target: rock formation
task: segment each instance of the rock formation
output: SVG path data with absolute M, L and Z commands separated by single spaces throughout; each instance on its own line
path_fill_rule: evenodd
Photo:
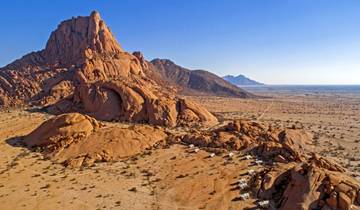
M 154 125 L 173 127 L 178 125 L 195 126 L 199 125 L 212 126 L 217 124 L 217 119 L 205 109 L 193 102 L 177 97 L 172 88 L 163 87 L 161 78 L 139 52 L 131 54 L 124 51 L 117 42 L 110 31 L 97 12 L 93 12 L 89 17 L 78 17 L 62 22 L 52 34 L 44 50 L 31 53 L 16 61 L 0 69 L 0 102 L 1 106 L 32 105 L 45 106 L 50 113 L 61 114 L 45 122 L 23 139 L 29 147 L 36 147 L 55 161 L 68 166 L 90 166 L 99 161 L 110 161 L 132 156 L 159 144 L 179 141 L 217 152 L 235 150 L 260 158 L 266 163 L 253 173 L 251 184 L 256 196 L 262 199 L 270 199 L 277 209 L 351 209 L 352 205 L 359 205 L 360 201 L 359 183 L 348 176 L 342 167 L 312 152 L 312 140 L 304 130 L 285 128 L 275 128 L 267 124 L 243 120 L 236 120 L 220 127 L 206 130 L 189 128 L 186 135 Z M 177 77 L 184 72 L 178 71 L 174 77 L 179 79 L 179 83 L 189 84 L 192 89 L 214 91 L 220 93 L 229 93 L 240 96 L 246 96 L 238 90 L 224 84 L 211 76 L 200 76 L 205 74 L 185 72 L 185 76 Z M 111 121 L 122 121 L 154 124 L 152 125 L 128 125 L 117 123 L 99 124 L 96 119 Z
M 257 191 L 257 196 L 262 199 L 272 199 L 274 202 L 277 209 L 324 209 L 322 210 L 333 209 L 348 210 L 355 209 L 351 206 L 360 204 L 359 200 L 357 200 L 360 194 L 360 184 L 355 180 L 337 170 L 328 170 L 318 166 L 310 162 L 311 163 L 302 163 L 294 165 L 287 165 L 278 167 L 274 167 L 260 174 L 256 178 L 259 184 L 255 188 Z
M 92 12 L 90 16 L 73 18 L 62 22 L 51 35 L 44 50 L 31 53 L 16 61 L 0 69 L 0 106 L 12 106 L 25 104 L 47 106 L 51 113 L 59 114 L 69 112 L 81 112 L 102 120 L 117 120 L 133 122 L 145 122 L 159 125 L 174 126 L 183 124 L 188 125 L 213 125 L 217 123 L 217 119 L 205 109 L 195 103 L 176 97 L 174 91 L 162 85 L 159 80 L 150 78 L 146 75 L 154 75 L 148 67 L 148 63 L 139 51 L 132 54 L 125 52 L 116 41 L 110 30 L 97 12 Z
M 56 162 L 75 167 L 86 166 L 91 166 L 95 162 L 117 160 L 138 154 L 160 142 L 166 139 L 167 135 L 163 129 L 146 125 L 138 125 L 122 127 L 119 125 L 107 126 L 99 124 L 96 120 L 88 116 L 76 113 L 60 115 L 46 121 L 31 133 L 24 137 L 24 143 L 30 147 L 38 147 L 49 157 Z
M 226 96 L 237 97 L 244 98 L 255 97 L 254 95 L 226 81 L 222 78 L 210 72 L 203 70 L 190 70 L 183 67 L 177 65 L 173 62 L 169 60 L 165 59 L 153 59 L 149 64 L 149 68 L 151 68 L 154 75 L 153 77 L 160 78 L 166 81 L 171 85 L 177 88 L 180 93 L 188 95 L 203 95 Z
M 196 131 L 177 137 L 174 141 L 180 141 L 197 146 L 206 150 L 211 151 L 220 152 L 228 150 L 239 150 L 257 157 L 265 161 L 268 166 L 257 172 L 250 182 L 255 197 L 264 200 L 270 200 L 274 205 L 275 209 L 287 210 L 288 209 L 324 209 L 322 210 L 334 209 L 349 210 L 354 205 L 359 206 L 360 184 L 345 173 L 345 169 L 333 162 L 323 157 L 321 157 L 313 153 L 312 138 L 304 131 L 299 129 L 279 128 L 273 128 L 267 124 L 243 120 L 235 120 L 219 128 L 205 131 Z
M 69 145 L 77 139 L 86 137 L 100 127 L 96 120 L 88 116 L 83 115 L 76 113 L 72 113 L 70 114 L 63 114 L 46 121 L 42 124 L 36 129 L 28 135 L 26 136 L 25 141 L 30 147 L 35 146 L 52 146 L 52 147 Z
M 212 130 L 202 131 L 196 131 L 179 137 L 181 141 L 201 147 L 222 149 L 241 150 L 245 149 L 255 155 L 261 156 L 266 159 L 282 160 L 284 162 L 301 161 L 308 157 L 306 150 L 310 150 L 312 146 L 311 137 L 310 139 L 309 134 L 302 130 L 291 129 L 287 128 L 283 129 L 277 128 L 273 128 L 267 124 L 244 120 L 235 120 L 223 126 Z
M 54 161 L 71 167 L 92 166 L 95 162 L 104 161 L 112 161 L 133 156 L 157 145 L 166 145 L 172 142 L 180 141 L 200 147 L 205 150 L 220 153 L 224 151 L 238 150 L 264 161 L 264 166 L 258 168 L 248 182 L 254 197 L 263 200 L 270 200 L 274 208 L 283 210 L 292 209 L 336 209 L 347 210 L 359 205 L 360 189 L 360 184 L 348 175 L 342 167 L 325 158 L 318 156 L 312 152 L 312 142 L 310 137 L 304 130 L 284 128 L 273 128 L 266 124 L 243 120 L 236 120 L 218 128 L 210 130 L 190 130 L 187 135 L 169 131 L 165 132 L 164 128 L 148 125 L 131 125 L 115 124 L 99 125 L 96 120 L 88 116 L 75 113 L 60 115 L 45 122 L 24 138 L 26 144 L 33 147 L 38 147 Z

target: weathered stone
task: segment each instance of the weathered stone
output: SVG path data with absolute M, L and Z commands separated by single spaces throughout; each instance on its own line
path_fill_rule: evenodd
M 338 198 L 338 205 L 339 209 L 344 210 L 351 210 L 352 201 L 351 200 L 345 193 L 341 192 L 340 191 Z
M 0 106 L 27 105 L 32 104 L 48 106 L 48 111 L 54 114 L 60 114 L 66 112 L 78 112 L 85 113 L 98 119 L 111 121 L 116 120 L 132 122 L 141 122 L 172 127 L 179 125 L 191 126 L 196 125 L 214 126 L 218 120 L 205 109 L 199 105 L 188 100 L 178 98 L 173 90 L 162 85 L 161 81 L 152 79 L 146 75 L 152 75 L 144 57 L 140 52 L 128 53 L 122 49 L 111 32 L 97 12 L 92 12 L 90 16 L 73 18 L 62 22 L 56 30 L 52 32 L 44 50 L 32 53 L 0 69 Z
M 330 193 L 330 197 L 326 200 L 327 205 L 332 208 L 335 209 L 337 208 L 338 204 L 337 197 L 337 193 L 332 193 L 331 195 Z
M 167 135 L 162 128 L 158 128 L 154 126 L 146 125 L 135 125 L 127 128 L 114 126 L 110 127 L 104 126 L 99 126 L 96 120 L 87 116 L 76 113 L 60 115 L 46 121 L 31 133 L 25 137 L 25 143 L 30 146 L 42 146 L 46 155 L 55 161 L 70 167 L 91 166 L 98 161 L 109 161 L 132 156 L 141 152 L 166 139 Z
M 83 138 L 88 136 L 97 129 L 99 128 L 98 122 L 94 119 L 88 116 L 75 113 L 69 114 L 63 114 L 46 121 L 24 138 L 27 145 L 32 146 L 45 146 L 59 143 L 61 141 L 71 141 L 78 138 Z

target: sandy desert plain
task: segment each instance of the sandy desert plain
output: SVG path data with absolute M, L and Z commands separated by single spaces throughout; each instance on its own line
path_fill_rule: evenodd
M 92 11 L 89 16 L 78 16 L 61 22 L 51 34 L 44 49 L 27 54 L 0 69 L 0 210 L 29 209 L 165 209 L 227 209 L 334 210 L 357 210 L 360 205 L 360 184 L 359 180 L 360 100 L 359 87 L 338 87 L 334 89 L 295 87 L 286 89 L 267 87 L 262 89 L 250 88 L 248 92 L 207 71 L 186 69 L 167 59 L 155 59 L 148 62 L 140 51 L 127 52 L 120 45 L 97 11 Z
M 246 173 L 250 168 L 256 170 L 259 166 L 251 164 L 251 160 L 243 160 L 241 152 L 234 152 L 234 158 L 229 159 L 226 154 L 219 154 L 212 158 L 208 157 L 209 153 L 203 150 L 195 153 L 186 145 L 180 144 L 172 144 L 148 149 L 138 155 L 115 162 L 96 163 L 93 167 L 71 168 L 53 162 L 45 157 L 42 153 L 29 150 L 21 145 L 21 136 L 26 135 L 38 126 L 44 121 L 52 116 L 43 112 L 14 109 L 4 110 L 0 113 L 0 209 L 6 210 L 19 209 L 258 209 L 256 200 L 251 198 L 243 202 L 239 197 L 239 190 L 235 187 L 240 175 L 251 179 Z M 311 133 L 317 152 L 337 162 L 348 170 L 348 174 L 359 180 L 360 176 L 360 95 L 356 93 L 287 92 L 262 90 L 254 93 L 268 97 L 257 99 L 248 99 L 213 97 L 188 97 L 204 106 L 218 117 L 223 124 L 228 120 L 237 119 L 247 119 L 269 123 L 275 126 L 303 128 Z M 132 124 L 114 122 L 102 122 L 109 127 L 128 127 Z M 187 131 L 174 129 L 168 129 L 169 132 L 185 132 Z
M 249 90 L 257 94 L 269 98 L 259 99 L 243 99 L 225 98 L 207 97 L 203 98 L 195 97 L 191 98 L 204 105 L 223 119 L 230 119 L 243 118 L 268 122 L 272 124 L 289 127 L 302 128 L 312 133 L 317 152 L 322 155 L 333 159 L 351 171 L 355 177 L 360 177 L 360 156 L 359 152 L 360 146 L 360 97 L 358 85 L 354 90 L 348 90 L 342 91 L 340 86 L 339 91 L 324 91 L 308 88 L 304 90 L 295 87 L 290 89 L 284 88 L 269 89 L 265 88 L 249 88 Z

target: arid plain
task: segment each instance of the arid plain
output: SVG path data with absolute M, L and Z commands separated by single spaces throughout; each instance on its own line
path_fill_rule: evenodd
M 359 209 L 360 204 L 359 159 L 359 90 L 338 92 L 310 90 L 285 91 L 270 89 L 246 91 L 205 70 L 192 70 L 182 67 L 167 59 L 146 60 L 141 51 L 127 52 L 120 45 L 97 11 L 92 11 L 89 16 L 78 16 L 61 22 L 51 34 L 44 49 L 27 54 L 0 69 L 0 209 L 191 209 L 272 209 L 291 210 L 304 209 L 321 210 L 338 209 L 342 210 Z
M 280 125 L 290 127 L 302 128 L 312 133 L 314 142 L 317 146 L 316 149 L 322 155 L 334 159 L 339 163 L 354 173 L 353 175 L 360 178 L 360 155 L 359 151 L 360 147 L 360 96 L 358 91 L 347 91 L 338 93 L 309 91 L 270 91 L 262 89 L 257 91 L 256 94 L 267 97 L 262 99 L 246 99 L 207 97 L 200 98 L 195 96 L 191 98 L 204 105 L 218 116 L 224 119 L 244 118 L 268 122 L 275 125 Z
M 241 153 L 236 153 L 235 158 L 229 160 L 226 154 L 218 155 L 213 158 L 208 158 L 208 152 L 202 150 L 195 154 L 186 145 L 175 144 L 162 147 L 149 149 L 138 155 L 116 162 L 98 163 L 91 167 L 86 167 L 79 169 L 67 168 L 48 159 L 38 152 L 32 152 L 19 144 L 19 137 L 29 133 L 45 120 L 53 117 L 45 113 L 12 109 L 0 112 L 0 141 L 1 154 L 0 161 L 0 197 L 1 209 L 46 209 L 50 208 L 59 209 L 233 209 L 258 208 L 254 199 L 243 201 L 239 198 L 239 193 L 234 184 L 241 174 L 246 174 L 250 167 L 256 170 L 259 166 L 251 165 L 251 160 L 243 160 Z M 256 93 L 267 97 L 258 99 L 247 99 L 216 97 L 189 97 L 205 107 L 223 121 L 238 119 L 246 119 L 267 122 L 275 126 L 279 126 L 303 128 L 312 133 L 316 150 L 321 154 L 336 161 L 349 170 L 349 174 L 358 179 L 360 178 L 360 156 L 359 152 L 360 128 L 360 96 L 352 93 L 333 94 L 325 93 L 288 93 L 263 91 Z M 129 126 L 129 124 L 104 122 L 105 126 Z M 170 132 L 187 132 L 174 129 Z

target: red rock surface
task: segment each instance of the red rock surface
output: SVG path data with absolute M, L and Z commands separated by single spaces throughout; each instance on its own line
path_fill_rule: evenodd
M 28 146 L 51 146 L 60 147 L 65 146 L 70 144 L 77 139 L 83 138 L 88 136 L 92 133 L 99 128 L 98 122 L 94 119 L 88 116 L 75 113 L 70 113 L 57 116 L 43 123 L 36 129 L 32 132 L 26 136 L 25 141 Z
M 69 113 L 60 115 L 46 121 L 24 138 L 24 143 L 30 147 L 40 147 L 43 152 L 52 159 L 57 162 L 76 167 L 85 166 L 90 166 L 97 161 L 109 161 L 132 156 L 142 152 L 146 149 L 151 147 L 167 138 L 167 135 L 163 129 L 147 125 L 137 125 L 125 127 L 117 126 L 110 126 L 100 125 L 95 119 L 88 116 L 77 113 Z
M 203 131 L 195 131 L 175 138 L 177 140 L 200 147 L 206 150 L 216 151 L 237 150 L 250 154 L 262 160 L 269 165 L 262 170 L 257 172 L 251 181 L 251 188 L 257 198 L 264 200 L 270 200 L 276 209 L 286 210 L 291 209 L 336 209 L 347 210 L 360 204 L 357 199 L 360 195 L 360 183 L 346 174 L 345 169 L 333 162 L 323 157 L 317 155 L 313 153 L 312 138 L 304 131 L 300 129 L 276 128 L 261 123 L 243 120 L 236 120 L 216 129 Z
M 44 50 L 27 55 L 0 70 L 0 102 L 2 106 L 11 106 L 29 104 L 46 106 L 49 112 L 59 114 L 70 112 L 82 112 L 90 116 L 75 113 L 60 115 L 47 121 L 25 137 L 25 142 L 30 146 L 38 146 L 55 160 L 71 166 L 91 165 L 97 161 L 108 161 L 131 156 L 166 140 L 179 141 L 193 144 L 206 150 L 223 151 L 237 150 L 254 156 L 267 162 L 252 177 L 252 188 L 258 198 L 270 200 L 277 209 L 350 209 L 351 205 L 358 206 L 360 202 L 359 183 L 347 175 L 344 169 L 331 161 L 312 153 L 312 140 L 304 130 L 284 128 L 274 128 L 269 125 L 245 120 L 236 120 L 218 128 L 203 130 L 191 130 L 185 135 L 172 134 L 171 136 L 161 128 L 148 125 L 139 125 L 123 127 L 101 127 L 94 118 L 102 120 L 116 120 L 134 122 L 141 122 L 172 127 L 179 125 L 201 125 L 212 126 L 217 123 L 217 119 L 205 109 L 193 102 L 176 97 L 171 89 L 163 87 L 158 80 L 146 75 L 152 75 L 148 64 L 140 53 L 131 54 L 123 51 L 114 38 L 109 29 L 101 19 L 98 13 L 94 12 L 88 17 L 78 17 L 62 22 L 52 34 Z
M 205 109 L 195 103 L 176 97 L 174 91 L 162 85 L 158 78 L 152 79 L 146 75 L 152 75 L 147 62 L 139 51 L 132 54 L 125 52 L 116 41 L 110 30 L 97 12 L 92 12 L 90 16 L 73 18 L 62 22 L 51 35 L 44 50 L 28 54 L 22 58 L 0 69 L 0 106 L 11 106 L 27 104 L 48 106 L 51 113 L 82 112 L 102 120 L 117 120 L 135 122 L 144 122 L 161 125 L 171 126 L 182 125 L 213 125 L 217 123 L 217 119 Z
M 257 179 L 260 179 L 257 194 L 258 197 L 262 199 L 269 199 L 273 200 L 277 209 L 336 209 L 347 210 L 356 208 L 351 208 L 352 205 L 357 206 L 360 204 L 356 200 L 356 196 L 359 196 L 360 184 L 355 180 L 340 171 L 331 171 L 310 163 L 301 163 L 294 165 L 289 165 L 278 167 L 274 167 L 258 176 Z
M 257 122 L 238 120 L 229 123 L 221 127 L 210 130 L 190 130 L 186 136 L 169 131 L 165 132 L 164 128 L 148 125 L 118 126 L 122 124 L 115 124 L 100 127 L 95 119 L 81 114 L 73 113 L 61 115 L 47 121 L 25 137 L 25 143 L 31 146 L 38 146 L 55 161 L 73 167 L 90 166 L 99 161 L 111 161 L 133 156 L 142 152 L 147 149 L 159 144 L 164 145 L 179 140 L 186 143 L 195 145 L 209 151 L 226 152 L 233 150 L 239 150 L 244 154 L 250 154 L 258 160 L 264 160 L 251 177 L 248 183 L 252 192 L 252 196 L 262 200 L 270 200 L 274 208 L 283 210 L 292 209 L 337 209 L 346 210 L 359 205 L 360 184 L 348 175 L 343 168 L 329 160 L 312 153 L 311 137 L 302 130 L 275 128 Z
M 235 120 L 219 128 L 205 131 L 195 131 L 180 137 L 181 141 L 201 147 L 224 149 L 241 150 L 246 149 L 252 154 L 261 156 L 268 159 L 281 160 L 286 162 L 293 161 L 299 161 L 303 160 L 308 156 L 305 151 L 313 146 L 309 134 L 303 130 L 284 128 L 286 129 L 273 128 L 266 124 L 244 120 Z

